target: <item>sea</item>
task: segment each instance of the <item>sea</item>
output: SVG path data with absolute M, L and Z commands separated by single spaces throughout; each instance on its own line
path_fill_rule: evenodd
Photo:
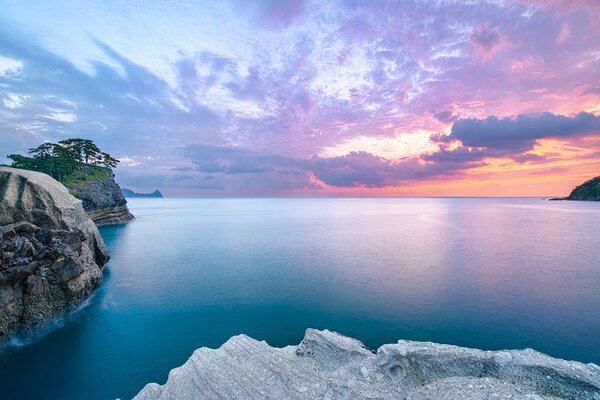
M 531 348 L 560 358 L 600 364 L 600 202 L 556 202 L 538 198 L 168 198 L 160 199 L 129 199 L 129 206 L 136 219 L 128 224 L 100 228 L 112 257 L 105 270 L 103 284 L 86 304 L 36 337 L 18 339 L 0 351 L 0 399 L 131 399 L 149 382 L 165 383 L 170 370 L 184 363 L 197 347 L 217 348 L 234 335 L 245 334 L 274 346 L 299 344 L 307 328 L 327 329 L 360 339 L 370 349 L 402 339 L 437 342 L 486 349 L 512 349 Z

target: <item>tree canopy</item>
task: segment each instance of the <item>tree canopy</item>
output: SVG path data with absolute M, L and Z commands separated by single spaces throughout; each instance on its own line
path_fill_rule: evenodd
M 107 153 L 103 152 L 96 146 L 92 140 L 76 138 L 62 140 L 56 143 L 48 142 L 40 145 L 34 148 L 28 149 L 29 157 L 17 154 L 11 154 L 7 157 L 12 160 L 12 167 L 37 171 L 47 173 L 57 180 L 62 181 L 74 172 L 80 170 L 86 170 L 92 167 L 104 167 L 110 169 L 114 168 L 119 164 L 118 160 Z

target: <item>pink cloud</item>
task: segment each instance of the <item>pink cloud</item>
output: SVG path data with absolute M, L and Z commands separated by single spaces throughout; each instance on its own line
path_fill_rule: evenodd
M 520 59 L 516 59 L 511 62 L 510 67 L 511 70 L 516 71 L 527 70 L 537 65 L 537 59 L 531 56 L 527 56 Z
M 600 10 L 600 2 L 596 0 L 516 0 L 520 3 L 528 4 L 536 6 L 541 8 L 553 10 L 557 10 L 561 12 L 569 12 L 577 8 L 581 8 L 585 9 L 589 11 Z
M 564 22 L 563 22 L 561 30 L 554 43 L 558 46 L 562 45 L 572 37 L 571 28 L 568 22 L 566 21 Z

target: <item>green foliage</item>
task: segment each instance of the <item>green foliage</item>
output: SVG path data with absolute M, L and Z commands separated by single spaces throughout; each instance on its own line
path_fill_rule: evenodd
M 110 154 L 103 152 L 90 140 L 74 138 L 60 141 L 56 143 L 45 143 L 35 148 L 27 149 L 31 157 L 15 154 L 7 155 L 12 161 L 11 167 L 32 170 L 45 173 L 60 181 L 70 188 L 81 181 L 101 181 L 106 179 L 108 173 L 119 164 L 119 160 L 113 158 Z

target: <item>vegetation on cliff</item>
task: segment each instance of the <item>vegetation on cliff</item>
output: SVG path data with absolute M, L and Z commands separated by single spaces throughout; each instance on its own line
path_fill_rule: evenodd
M 15 154 L 7 155 L 12 161 L 11 167 L 45 173 L 63 184 L 71 194 L 82 201 L 84 209 L 97 225 L 120 223 L 125 222 L 133 218 L 126 205 L 126 201 L 119 186 L 115 181 L 112 169 L 119 165 L 119 160 L 104 152 L 91 140 L 76 138 L 72 138 L 53 143 L 44 143 L 37 147 L 28 150 L 29 156 Z
M 578 186 L 573 189 L 569 196 L 565 197 L 556 198 L 552 198 L 549 200 L 568 200 L 591 201 L 600 201 L 600 175 L 587 181 Z
M 17 154 L 11 154 L 7 157 L 13 161 L 11 167 L 46 173 L 62 183 L 70 189 L 81 181 L 98 182 L 106 180 L 111 173 L 111 169 L 120 164 L 118 160 L 96 146 L 92 140 L 76 138 L 72 138 L 53 143 L 49 142 L 28 150 L 30 157 Z
M 600 201 L 600 176 L 599 176 L 585 182 L 582 184 L 576 187 L 566 199 L 569 200 L 585 200 Z

